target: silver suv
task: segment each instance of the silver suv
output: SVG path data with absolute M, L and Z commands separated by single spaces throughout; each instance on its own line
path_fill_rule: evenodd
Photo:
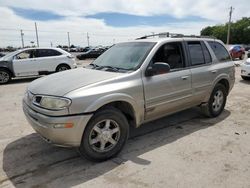
M 138 127 L 142 124 L 194 106 L 200 106 L 207 116 L 216 117 L 223 111 L 227 97 L 235 81 L 235 72 L 234 65 L 228 52 L 221 41 L 207 38 L 187 37 L 150 38 L 144 37 L 135 41 L 116 44 L 88 66 L 55 74 L 41 78 L 32 82 L 28 87 L 23 100 L 23 109 L 27 119 L 34 129 L 47 141 L 56 145 L 77 147 L 82 155 L 89 159 L 97 161 L 107 160 L 120 152 L 128 137 L 130 127 Z

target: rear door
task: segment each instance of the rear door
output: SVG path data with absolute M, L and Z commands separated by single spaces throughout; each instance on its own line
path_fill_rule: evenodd
M 63 61 L 64 57 L 62 57 L 62 53 L 53 49 L 38 49 L 37 52 L 37 56 L 38 56 L 37 60 L 39 61 L 39 71 L 40 73 L 47 72 L 53 72 L 55 71 L 57 66 L 61 63 L 65 63 Z
M 145 96 L 145 117 L 146 121 L 155 119 L 164 116 L 164 115 L 178 111 L 190 106 L 190 98 L 192 97 L 191 78 L 191 74 L 190 70 L 186 66 L 186 60 L 184 52 L 184 47 L 182 42 L 171 42 L 165 44 L 160 47 L 156 53 L 151 61 L 149 66 L 154 63 L 159 62 L 164 62 L 170 64 L 170 72 L 157 74 L 153 76 L 147 77 L 143 75 L 144 90 Z
M 216 78 L 217 74 L 217 69 L 213 66 L 212 62 L 212 58 L 210 53 L 206 45 L 203 41 L 187 41 L 186 44 L 187 49 L 189 58 L 189 64 L 192 75 L 193 100 L 194 103 L 201 103 L 202 101 L 210 90 L 213 84 L 213 79 Z
M 30 50 L 26 50 L 21 52 L 13 57 L 13 66 L 14 72 L 16 76 L 25 76 L 38 75 L 39 65 L 37 60 L 35 56 L 35 50 L 31 49 Z

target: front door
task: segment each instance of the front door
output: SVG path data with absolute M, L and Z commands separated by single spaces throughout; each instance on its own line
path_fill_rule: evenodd
M 154 56 L 150 64 L 158 62 L 164 62 L 170 64 L 170 72 L 157 74 L 149 77 L 143 76 L 144 89 L 145 95 L 145 117 L 146 121 L 156 119 L 163 116 L 186 108 L 190 106 L 192 94 L 191 79 L 191 74 L 190 69 L 187 68 L 185 55 L 183 51 L 184 47 L 182 42 L 170 42 L 172 43 L 167 43 L 160 47 Z
M 16 76 L 25 76 L 38 75 L 39 65 L 40 64 L 36 61 L 35 54 L 35 50 L 26 50 L 22 52 L 21 52 L 13 57 L 13 64 L 14 72 Z

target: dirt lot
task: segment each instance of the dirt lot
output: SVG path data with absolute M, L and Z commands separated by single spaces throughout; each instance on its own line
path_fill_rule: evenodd
M 131 137 L 123 151 L 117 158 L 101 163 L 93 163 L 79 157 L 74 149 L 57 148 L 46 143 L 35 133 L 25 119 L 22 110 L 21 102 L 26 86 L 35 78 L 29 79 L 16 80 L 7 85 L 0 86 L 0 129 L 0 187 L 115 187 L 210 187 L 250 187 L 250 107 L 250 82 L 241 80 L 239 73 L 240 68 L 236 68 L 236 75 L 237 79 L 234 87 L 229 96 L 225 111 L 218 118 L 212 119 L 204 118 L 196 107 L 145 125 L 136 130 L 131 130 Z

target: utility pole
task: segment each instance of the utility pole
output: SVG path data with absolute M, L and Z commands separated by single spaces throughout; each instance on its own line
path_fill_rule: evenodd
M 232 5 L 230 8 L 229 15 L 228 29 L 227 36 L 227 46 L 230 42 L 230 35 L 231 21 L 233 9 Z
M 67 32 L 68 38 L 68 48 L 70 48 L 70 37 L 69 32 Z
M 89 48 L 89 36 L 87 31 L 87 42 Z
M 22 47 L 23 49 L 24 47 L 24 41 L 23 37 L 24 35 L 23 30 L 20 30 L 21 34 Z
M 36 37 L 37 43 L 37 47 L 39 47 L 39 41 L 38 36 L 37 25 L 35 21 L 35 25 Z

